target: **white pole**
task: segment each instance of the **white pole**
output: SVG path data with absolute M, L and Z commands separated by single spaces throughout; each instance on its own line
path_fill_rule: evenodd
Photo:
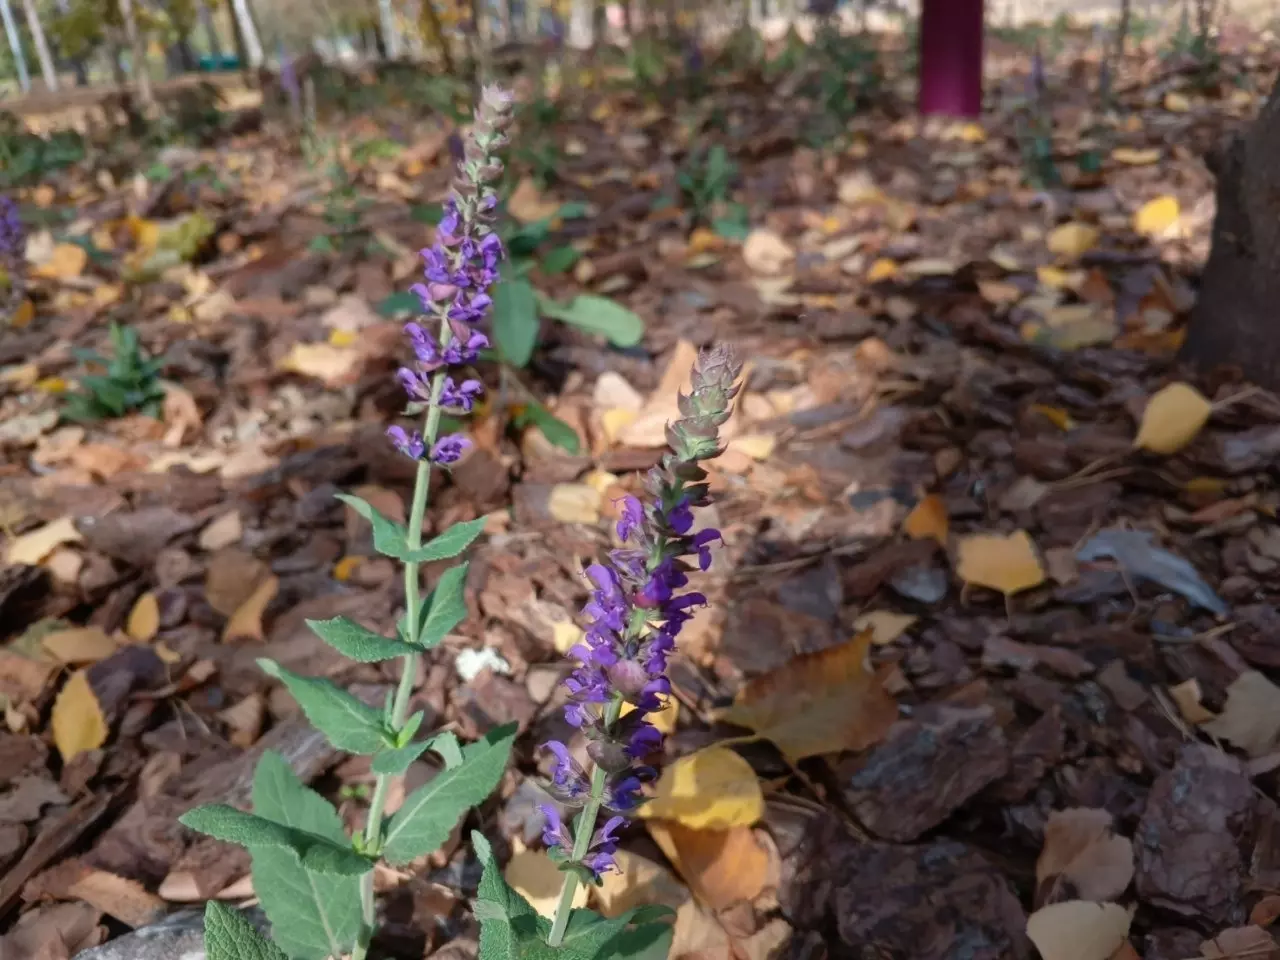
M 6 32 L 18 75 L 20 87 L 23 93 L 29 92 L 31 85 L 30 77 L 22 48 L 20 36 L 13 15 L 9 0 L 0 0 L 0 14 L 3 18 Z
M 379 0 L 379 6 L 381 26 L 387 57 L 394 60 L 400 56 L 400 38 L 393 5 L 393 0 Z
M 57 72 L 46 39 L 34 0 L 24 0 L 27 22 L 31 32 L 47 89 L 52 92 L 58 90 Z
M 260 68 L 264 60 L 264 53 L 246 0 L 232 0 L 233 10 L 240 27 L 246 50 L 250 62 L 249 66 L 254 69 Z

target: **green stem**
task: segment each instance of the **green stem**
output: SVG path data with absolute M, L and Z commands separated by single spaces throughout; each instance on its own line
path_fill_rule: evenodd
M 435 372 L 423 433 L 426 453 L 418 465 L 407 533 L 407 545 L 411 552 L 422 546 L 422 529 L 427 506 L 432 466 L 430 454 L 438 435 L 441 416 L 440 399 L 444 384 L 445 370 Z M 421 620 L 420 563 L 406 561 L 404 570 L 405 606 L 405 636 L 408 643 L 417 645 Z M 376 908 L 374 896 L 374 874 L 372 870 L 361 877 L 362 924 L 357 943 L 350 960 L 365 960 L 376 925 Z M 366 849 L 377 850 L 381 843 L 385 807 L 392 777 L 380 773 L 376 779 L 364 833 Z M 404 725 L 420 659 L 419 653 L 403 657 L 401 677 L 392 704 L 390 729 L 398 733 Z M 446 346 L 451 333 L 446 321 L 441 323 L 441 344 Z

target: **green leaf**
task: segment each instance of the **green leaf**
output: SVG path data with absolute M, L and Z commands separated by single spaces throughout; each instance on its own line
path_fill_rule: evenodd
M 474 905 L 474 913 L 480 924 L 479 960 L 518 960 L 523 956 L 522 945 L 536 939 L 542 939 L 550 929 L 549 922 L 538 916 L 526 899 L 507 884 L 493 856 L 488 841 L 480 834 L 473 831 L 472 838 L 478 857 L 484 866 Z
M 406 544 L 407 532 L 404 526 L 385 517 L 366 501 L 354 495 L 339 493 L 336 498 L 351 507 L 359 515 L 371 523 L 375 548 L 380 554 L 404 561 L 409 551 Z
M 562 204 L 552 219 L 564 220 L 581 219 L 587 216 L 589 212 L 589 207 L 585 202 L 579 201 L 572 201 Z
M 433 592 L 424 605 L 425 614 L 417 638 L 418 644 L 427 649 L 433 648 L 467 616 L 464 588 L 469 564 L 464 563 L 446 570 L 440 577 Z
M 391 317 L 397 314 L 408 313 L 415 314 L 420 313 L 422 309 L 420 300 L 416 294 L 406 291 L 400 291 L 387 296 L 376 305 L 375 309 L 378 314 L 385 317 Z
M 382 713 L 325 679 L 302 676 L 279 666 L 272 660 L 260 658 L 257 663 L 269 675 L 283 682 L 297 701 L 310 721 L 338 749 L 357 754 L 373 754 L 385 746 L 385 729 Z
M 289 960 L 288 956 L 278 947 L 264 938 L 250 922 L 237 909 L 216 901 L 209 901 L 206 905 L 204 920 L 204 944 L 208 960 Z
M 430 747 L 429 741 L 421 741 L 398 748 L 386 749 L 374 755 L 371 765 L 372 772 L 379 775 L 401 775 L 423 753 Z
M 572 267 L 580 259 L 580 254 L 574 247 L 566 245 L 551 250 L 541 261 L 539 265 L 542 272 L 549 275 L 563 273 Z
M 504 279 L 496 285 L 493 295 L 492 317 L 494 340 L 502 360 L 517 367 L 524 367 L 530 361 L 538 336 L 540 324 L 537 299 L 533 287 L 524 279 Z
M 454 524 L 441 534 L 416 550 L 407 551 L 403 559 L 407 562 L 423 563 L 453 558 L 457 556 L 473 543 L 479 536 L 487 522 L 487 518 L 481 517 L 474 520 Z
M 348 658 L 360 662 L 369 663 L 389 660 L 419 652 L 418 648 L 401 640 L 384 637 L 364 627 L 345 617 L 338 617 L 327 620 L 306 620 L 307 625 L 321 639 Z
M 611 299 L 591 294 L 580 294 L 565 307 L 549 299 L 541 299 L 540 306 L 544 314 L 590 332 L 602 335 L 614 345 L 622 347 L 634 346 L 641 341 L 644 331 L 644 322 L 637 314 Z
M 516 732 L 516 724 L 512 723 L 491 731 L 485 738 L 462 749 L 462 763 L 442 771 L 426 784 L 408 796 L 387 825 L 383 855 L 391 865 L 400 865 L 438 849 L 467 810 L 484 800 L 497 785 L 505 768 Z
M 355 942 L 361 924 L 360 886 L 359 877 L 326 875 L 307 870 L 295 851 L 274 847 L 252 847 L 251 851 L 254 888 L 272 924 L 274 940 L 295 960 L 322 960 L 347 954 Z M 273 751 L 265 752 L 256 769 L 253 787 L 254 814 L 320 836 L 344 846 L 349 842 L 340 816 L 328 802 L 300 781 L 284 759 Z
M 326 838 L 221 804 L 212 804 L 193 809 L 179 818 L 181 823 L 189 828 L 221 840 L 249 848 L 274 847 L 291 850 L 299 856 L 304 866 L 321 873 L 359 876 L 372 868 L 372 862 L 348 847 L 343 847 Z
M 581 448 L 580 440 L 576 431 L 568 424 L 558 418 L 537 401 L 530 400 L 512 420 L 517 427 L 532 424 L 540 430 L 548 441 L 572 455 L 578 454 Z

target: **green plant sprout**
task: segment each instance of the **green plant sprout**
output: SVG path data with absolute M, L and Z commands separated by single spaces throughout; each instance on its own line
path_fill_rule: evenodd
M 164 360 L 148 357 L 142 349 L 136 331 L 129 327 L 113 323 L 110 328 L 111 356 L 105 357 L 93 351 L 76 350 L 76 357 L 105 371 L 101 374 L 88 374 L 79 380 L 79 390 L 69 395 L 62 414 L 66 419 L 78 422 L 91 422 L 120 417 L 136 411 L 157 418 L 160 414 L 165 393 L 158 376 Z

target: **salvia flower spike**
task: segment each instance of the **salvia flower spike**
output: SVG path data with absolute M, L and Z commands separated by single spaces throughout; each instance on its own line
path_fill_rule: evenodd
M 26 241 L 26 235 L 17 204 L 7 196 L 0 195 L 0 268 L 3 268 L 8 279 L 7 297 L 0 301 L 2 307 L 7 299 L 10 309 L 21 301 L 24 291 L 24 278 L 23 269 Z
M 615 868 L 616 834 L 626 815 L 640 804 L 642 786 L 657 776 L 649 760 L 661 750 L 663 736 L 645 715 L 661 709 L 670 690 L 666 664 L 683 626 L 706 601 L 705 595 L 688 589 L 690 571 L 710 568 L 712 545 L 722 539 L 719 531 L 709 528 L 694 532 L 693 509 L 710 503 L 707 475 L 700 463 L 722 453 L 718 430 L 730 414 L 741 366 L 727 349 L 719 348 L 703 354 L 694 366 L 691 393 L 679 396 L 680 419 L 666 427 L 669 451 L 645 479 L 646 498 L 623 497 L 616 531 L 624 546 L 611 553 L 609 563 L 586 568 L 592 596 L 582 611 L 588 623 L 583 640 L 569 651 L 578 664 L 564 683 L 568 692 L 566 719 L 585 734 L 593 770 L 589 773 L 574 759 L 567 745 L 556 740 L 543 745 L 555 758 L 550 789 L 563 804 L 583 810 L 571 830 L 554 807 L 544 806 L 544 841 L 565 870 L 566 878 L 548 942 L 553 948 L 562 942 L 579 880 L 599 881 L 602 874 Z M 595 824 L 602 807 L 616 814 L 598 831 Z

